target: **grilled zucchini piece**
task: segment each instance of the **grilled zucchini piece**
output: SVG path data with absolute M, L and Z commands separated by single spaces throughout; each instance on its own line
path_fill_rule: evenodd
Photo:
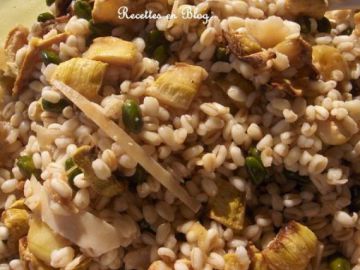
M 290 221 L 283 229 L 282 228 L 274 240 L 269 244 L 267 248 L 262 251 L 262 254 L 270 270 L 286 269 L 301 270 L 305 270 L 309 263 L 311 258 L 315 256 L 317 251 L 318 241 L 316 236 L 310 229 L 303 225 L 294 221 Z
M 115 25 L 120 25 L 127 24 L 131 23 L 131 20 L 121 16 L 121 12 L 120 8 L 128 8 L 128 14 L 134 14 L 143 11 L 145 7 L 144 4 L 138 3 L 142 1 L 122 0 L 95 0 L 94 5 L 92 12 L 92 17 L 95 23 L 109 23 Z
M 61 81 L 71 87 L 77 89 L 79 93 L 91 100 L 97 99 L 98 95 L 98 91 L 100 90 L 106 70 L 108 64 L 88 59 L 80 58 L 74 58 L 60 64 L 56 69 L 52 77 L 52 80 L 57 80 Z
M 26 210 L 22 209 L 13 208 L 9 208 L 2 213 L 1 218 L 2 223 L 8 228 L 9 232 L 9 237 L 7 241 L 7 251 L 9 256 L 14 255 L 18 248 L 18 243 L 19 239 L 26 235 L 28 231 L 29 227 L 28 222 L 29 218 L 29 214 Z
M 224 262 L 225 260 L 224 270 L 232 270 L 245 269 L 243 264 L 242 263 L 238 255 L 234 253 L 229 253 L 224 255 Z
M 68 241 L 59 235 L 55 233 L 44 223 L 40 220 L 33 217 L 30 221 L 30 227 L 27 238 L 27 242 L 29 251 L 38 259 L 42 261 L 48 265 L 50 265 L 51 258 L 51 254 L 54 250 L 62 248 L 70 244 Z
M 95 60 L 110 64 L 117 65 L 122 65 L 129 66 L 133 65 L 136 61 L 137 57 L 137 48 L 134 43 L 123 40 L 119 38 L 108 36 L 110 37 L 100 37 L 95 39 L 88 50 L 84 53 L 84 57 L 88 59 Z
M 232 186 L 228 181 L 222 180 L 218 180 L 218 191 L 217 195 L 210 200 L 209 204 L 210 208 L 209 217 L 214 220 L 226 226 L 235 230 L 241 230 L 244 224 L 245 208 L 245 194 L 239 191 Z
M 333 79 L 333 70 L 340 70 L 343 74 L 346 80 L 349 76 L 349 68 L 347 63 L 342 56 L 340 52 L 337 48 L 331 46 L 325 45 L 317 45 L 313 47 L 312 54 L 313 62 L 315 66 L 318 70 L 324 80 L 329 80 Z
M 207 77 L 207 73 L 202 67 L 191 65 L 184 63 L 178 63 L 173 67 L 163 73 L 157 78 L 153 87 L 149 87 L 148 94 L 155 97 L 162 102 L 174 108 L 179 109 L 187 110 L 189 108 L 194 97 L 198 92 L 200 88 L 201 84 Z

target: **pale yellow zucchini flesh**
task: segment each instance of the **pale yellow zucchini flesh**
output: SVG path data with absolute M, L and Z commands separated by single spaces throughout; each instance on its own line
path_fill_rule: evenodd
M 303 270 L 307 268 L 311 259 L 316 255 L 318 244 L 318 240 L 315 234 L 307 227 L 295 221 L 290 221 L 286 226 L 282 228 L 273 241 L 269 243 L 267 247 L 261 252 L 269 269 L 271 270 L 284 269 Z
M 58 80 L 72 87 L 76 87 L 79 92 L 86 97 L 91 100 L 95 100 L 98 96 L 98 91 L 100 90 L 106 70 L 108 64 L 88 59 L 80 58 L 72 58 L 72 59 L 62 63 L 57 67 L 52 77 L 52 80 Z
M 47 225 L 37 218 L 32 218 L 30 221 L 30 228 L 27 237 L 28 247 L 30 252 L 37 258 L 44 262 L 48 265 L 50 265 L 51 259 L 51 253 L 55 250 L 62 248 L 70 244 L 69 242 L 63 238 L 52 231 Z
M 113 37 L 100 37 L 95 39 L 83 56 L 88 59 L 95 60 L 115 65 L 120 65 L 131 66 L 136 62 L 137 58 L 137 48 L 134 43 L 123 40 L 119 38 Z
M 131 25 L 135 24 L 141 20 L 134 20 L 126 18 L 123 11 L 125 7 L 128 11 L 127 14 L 133 14 L 142 13 L 145 9 L 146 1 L 122 0 L 94 0 L 94 7 L 92 11 L 92 17 L 95 23 L 109 23 L 115 25 Z M 155 2 L 165 5 L 166 0 L 156 0 Z
M 207 73 L 202 67 L 198 66 L 191 65 L 184 63 L 177 63 L 176 65 L 163 73 L 157 78 L 153 87 L 148 87 L 147 94 L 155 97 L 163 103 L 177 109 L 187 110 L 190 106 L 193 99 L 200 89 L 202 82 L 207 78 Z
M 217 180 L 219 190 L 216 196 L 210 199 L 209 203 L 210 209 L 209 217 L 214 220 L 226 226 L 235 230 L 239 230 L 243 229 L 245 216 L 245 193 L 243 193 L 234 188 L 229 182 L 221 179 Z

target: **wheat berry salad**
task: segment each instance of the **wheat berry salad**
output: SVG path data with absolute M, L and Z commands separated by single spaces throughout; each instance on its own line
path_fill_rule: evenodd
M 348 270 L 360 270 L 360 10 L 333 10 L 325 0 L 45 0 L 49 10 L 39 15 L 30 28 L 14 23 L 0 51 L 0 270 Z

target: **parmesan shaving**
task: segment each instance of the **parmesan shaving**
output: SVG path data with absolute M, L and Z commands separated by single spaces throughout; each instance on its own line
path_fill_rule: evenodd
M 52 85 L 59 90 L 82 111 L 83 111 L 85 115 L 100 127 L 108 136 L 121 145 L 121 146 L 130 157 L 139 162 L 140 165 L 149 173 L 193 211 L 196 212 L 200 209 L 200 203 L 189 195 L 185 189 L 175 180 L 171 174 L 167 171 L 156 161 L 147 154 L 142 147 L 138 144 L 122 129 L 114 122 L 106 117 L 95 104 L 89 101 L 75 90 L 59 81 L 52 81 Z
M 69 213 L 66 215 L 55 214 L 50 207 L 50 199 L 44 187 L 37 181 L 33 178 L 32 183 L 33 192 L 40 197 L 40 207 L 33 210 L 40 215 L 42 221 L 48 225 L 54 232 L 71 241 L 80 247 L 89 255 L 93 257 L 97 257 L 107 252 L 127 244 L 127 239 L 122 236 L 117 228 L 90 213 L 85 211 L 77 213 Z

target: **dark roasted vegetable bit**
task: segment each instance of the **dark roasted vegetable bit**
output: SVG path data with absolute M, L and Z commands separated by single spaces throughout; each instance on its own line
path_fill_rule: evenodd
M 351 35 L 354 29 L 350 27 L 346 29 L 339 34 L 341 35 Z
M 133 133 L 137 133 L 141 132 L 143 125 L 142 115 L 141 110 L 138 104 L 135 100 L 131 99 L 127 99 L 124 103 L 122 109 L 122 118 L 125 128 L 129 131 Z
M 228 47 L 232 54 L 233 53 L 236 57 L 240 58 L 251 55 L 252 59 L 254 57 L 256 53 L 262 52 L 262 48 L 258 42 L 257 40 L 247 33 L 229 32 L 224 32 L 224 37 L 227 42 Z
M 142 232 L 147 231 L 153 231 L 150 224 L 144 219 L 140 220 L 138 224 L 139 224 L 140 229 Z
M 163 65 L 167 60 L 169 56 L 167 49 L 164 45 L 159 45 L 154 51 L 152 55 L 153 58 L 158 61 L 160 65 Z
M 186 237 L 184 233 L 179 232 L 178 231 L 175 235 L 176 240 L 179 242 L 186 242 Z
M 58 17 L 64 15 L 68 13 L 69 6 L 71 5 L 72 1 L 73 0 L 55 0 L 56 12 L 56 17 Z
M 64 99 L 60 99 L 60 101 L 56 103 L 53 103 L 48 101 L 42 98 L 41 105 L 44 111 L 55 113 L 61 113 L 63 109 L 69 105 L 69 103 L 68 101 Z
M 87 2 L 85 1 L 79 0 L 75 2 L 74 7 L 74 12 L 77 17 L 87 19 L 85 20 L 90 20 L 92 17 L 92 9 L 91 5 Z
M 352 187 L 351 188 L 351 199 L 350 210 L 356 212 L 360 211 L 360 185 L 356 185 Z
M 51 63 L 56 64 L 60 64 L 60 59 L 57 53 L 53 51 L 49 50 L 42 50 L 40 54 L 41 60 L 43 61 L 45 65 L 49 65 Z
M 306 34 L 310 33 L 311 31 L 311 22 L 309 17 L 305 16 L 304 16 L 302 17 L 301 17 L 297 19 L 297 23 L 300 25 L 301 29 L 301 33 Z
M 252 181 L 257 185 L 263 182 L 267 177 L 267 172 L 265 168 L 259 159 L 253 156 L 248 156 L 245 160 L 245 164 L 248 172 Z
M 353 80 L 349 81 L 351 82 L 352 89 L 351 90 L 351 94 L 354 96 L 359 96 L 360 94 L 360 79 L 356 79 L 358 80 Z
M 140 184 L 146 181 L 148 174 L 146 171 L 142 166 L 138 165 L 137 164 L 136 170 L 133 176 L 131 176 L 131 181 L 135 182 L 136 184 Z
M 40 178 L 41 170 L 36 168 L 34 164 L 31 156 L 26 156 L 28 155 L 19 157 L 16 163 L 22 175 L 28 179 L 33 175 L 38 179 Z
M 49 20 L 51 20 L 55 18 L 51 13 L 47 12 L 43 13 L 42 13 L 38 15 L 37 20 L 39 22 L 45 22 Z
M 55 1 L 56 0 L 46 0 L 46 2 L 47 6 L 51 6 Z
M 89 27 L 92 39 L 93 38 L 105 36 L 110 36 L 113 28 L 110 24 L 104 23 L 94 23 L 93 20 L 90 20 Z
M 334 255 L 329 261 L 329 269 L 332 270 L 350 270 L 351 268 L 350 262 L 347 259 L 340 255 Z
M 321 19 L 317 21 L 317 28 L 319 32 L 328 33 L 330 33 L 331 29 L 331 24 L 329 20 L 325 17 L 321 18 Z
M 218 47 L 216 50 L 215 57 L 216 61 L 220 61 L 227 62 L 229 61 L 230 52 L 229 52 L 228 48 L 224 47 Z

